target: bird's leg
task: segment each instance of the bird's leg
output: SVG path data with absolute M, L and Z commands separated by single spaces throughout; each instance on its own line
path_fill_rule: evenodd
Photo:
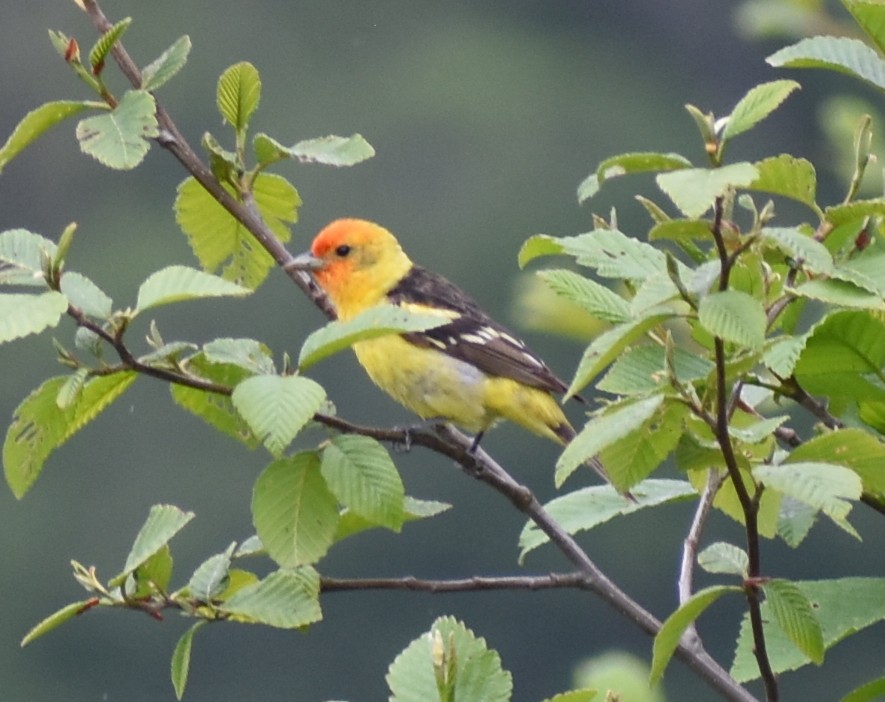
M 396 450 L 404 453 L 408 453 L 411 449 L 413 434 L 419 432 L 434 428 L 445 421 L 443 418 L 428 418 L 411 425 L 396 425 L 393 430 L 403 433 L 403 438 L 401 442 L 395 442 L 394 446 Z
M 468 448 L 468 452 L 470 455 L 474 455 L 479 447 L 480 442 L 484 435 L 485 431 L 481 431 L 476 434 L 471 443 L 470 447 Z

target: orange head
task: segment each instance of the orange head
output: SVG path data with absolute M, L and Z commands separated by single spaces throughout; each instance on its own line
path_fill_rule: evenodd
M 382 302 L 386 294 L 412 268 L 412 262 L 402 250 L 396 239 L 388 230 L 372 222 L 356 219 L 339 219 L 326 226 L 314 239 L 309 254 L 304 254 L 296 259 L 302 267 L 309 268 L 320 287 L 328 294 L 341 318 L 347 319 L 367 308 Z

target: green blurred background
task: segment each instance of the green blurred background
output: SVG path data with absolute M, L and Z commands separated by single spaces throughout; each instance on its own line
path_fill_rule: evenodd
M 733 14 L 737 3 L 700 0 L 431 2 L 329 0 L 190 3 L 117 1 L 103 5 L 110 18 L 135 17 L 124 42 L 138 62 L 147 63 L 184 32 L 195 44 L 187 67 L 158 96 L 194 144 L 206 130 L 228 140 L 214 106 L 215 78 L 231 63 L 249 59 L 261 72 L 265 93 L 253 126 L 287 143 L 332 133 L 365 135 L 378 151 L 375 159 L 351 169 L 283 165 L 305 202 L 290 248 L 301 251 L 324 223 L 343 214 L 371 218 L 393 229 L 416 260 L 454 279 L 527 339 L 565 377 L 572 372 L 583 348 L 580 343 L 528 331 L 514 315 L 518 247 L 532 233 L 567 235 L 591 229 L 591 208 L 576 204 L 575 187 L 604 157 L 627 150 L 678 151 L 703 164 L 695 128 L 681 106 L 687 101 L 722 115 L 754 84 L 785 76 L 763 62 L 783 41 L 753 42 L 737 36 Z M 173 644 L 189 623 L 171 614 L 163 624 L 137 614 L 89 614 L 20 651 L 19 639 L 40 617 L 83 594 L 70 576 L 69 559 L 95 565 L 107 577 L 117 572 L 151 504 L 167 501 L 197 512 L 196 520 L 172 542 L 180 584 L 205 557 L 250 534 L 250 485 L 269 458 L 226 439 L 172 405 L 165 385 L 142 378 L 115 407 L 52 456 L 35 488 L 20 502 L 0 488 L 0 698 L 4 700 L 172 700 L 167 668 Z M 569 687 L 580 661 L 616 648 L 650 659 L 651 641 L 591 596 L 577 592 L 497 593 L 438 596 L 396 593 L 334 594 L 323 598 L 325 620 L 305 634 L 230 624 L 205 628 L 196 636 L 187 700 L 385 700 L 384 672 L 396 654 L 444 612 L 461 618 L 498 650 L 514 676 L 516 700 L 536 700 Z M 121 305 L 132 304 L 138 285 L 152 270 L 193 259 L 174 222 L 170 204 L 184 173 L 167 154 L 155 148 L 136 172 L 110 172 L 79 153 L 71 123 L 57 129 L 7 168 L 0 179 L 0 229 L 23 227 L 53 238 L 72 220 L 80 225 L 68 266 L 95 279 Z M 419 450 L 397 457 L 410 495 L 453 502 L 454 509 L 439 518 L 407 527 L 402 535 L 368 534 L 336 546 L 322 566 L 327 575 L 450 577 L 515 573 L 520 517 L 504 499 L 433 455 Z M 0 141 L 28 110 L 49 99 L 90 97 L 51 48 L 46 29 L 60 29 L 90 47 L 95 32 L 72 2 L 6 2 L 0 34 Z M 692 516 L 688 504 L 623 519 L 580 538 L 599 565 L 659 617 L 673 611 L 680 544 Z M 185 304 L 158 311 L 156 319 L 165 338 L 203 342 L 219 336 L 249 336 L 265 340 L 279 359 L 324 319 L 275 272 L 248 300 Z M 828 95 L 865 92 L 846 78 L 808 72 L 796 76 L 806 87 L 769 121 L 728 149 L 731 160 L 787 152 L 821 163 L 836 162 L 815 117 Z M 764 572 L 794 578 L 882 574 L 883 537 L 875 519 L 860 507 L 852 521 L 867 539 L 863 545 L 822 523 L 797 555 L 779 543 L 765 544 Z M 783 699 L 831 700 L 883 671 L 881 626 L 832 650 L 823 670 L 811 668 L 783 677 Z M 413 419 L 370 385 L 347 353 L 312 371 L 349 420 L 405 424 Z M 0 416 L 8 419 L 18 402 L 48 375 L 59 373 L 48 334 L 0 347 Z M 551 472 L 556 447 L 504 426 L 483 444 L 544 500 L 554 497 Z M 647 217 L 630 195 L 640 186 L 654 198 L 651 179 L 609 186 L 591 207 L 603 215 L 616 205 L 622 230 L 645 232 Z M 723 603 L 700 621 L 710 649 L 719 660 L 730 662 L 741 607 Z M 712 693 L 676 662 L 664 678 L 669 700 L 711 700 Z M 559 554 L 543 548 L 527 558 L 527 573 L 568 568 Z M 739 528 L 717 515 L 704 538 L 743 542 Z M 833 174 L 821 169 L 823 203 L 842 197 Z M 54 335 L 69 344 L 74 327 L 66 322 Z M 135 345 L 150 320 L 141 320 L 128 336 Z

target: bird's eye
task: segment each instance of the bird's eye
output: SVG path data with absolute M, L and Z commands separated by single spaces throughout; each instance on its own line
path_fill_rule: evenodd
M 352 248 L 348 245 L 345 244 L 338 246 L 335 250 L 336 255 L 340 257 L 346 257 L 350 252 Z

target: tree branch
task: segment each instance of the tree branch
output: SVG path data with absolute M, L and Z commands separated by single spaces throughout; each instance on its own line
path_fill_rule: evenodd
M 490 577 L 476 576 L 459 579 L 421 579 L 411 576 L 391 578 L 342 579 L 325 576 L 320 577 L 321 592 L 332 592 L 372 590 L 401 590 L 440 593 L 465 592 L 499 590 L 535 590 L 568 588 L 587 589 L 587 577 L 575 571 L 574 573 L 551 573 L 547 575 Z

